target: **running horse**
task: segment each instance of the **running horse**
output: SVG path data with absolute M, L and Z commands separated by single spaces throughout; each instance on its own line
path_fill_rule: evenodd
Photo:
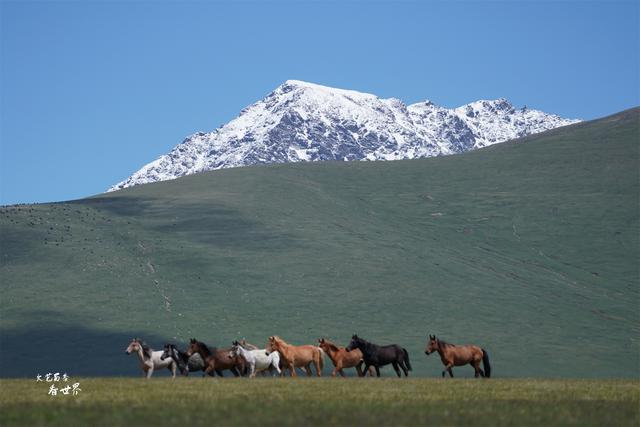
M 141 368 L 143 370 L 143 374 L 148 380 L 152 375 L 155 369 L 168 368 L 172 373 L 172 377 L 175 378 L 176 374 L 176 363 L 171 359 L 165 360 L 161 358 L 163 353 L 162 351 L 155 351 L 151 348 L 139 338 L 133 338 L 125 351 L 126 354 L 137 353 Z
M 205 368 L 204 362 L 198 353 L 193 354 L 192 356 L 188 356 L 187 353 L 183 352 L 174 344 L 165 344 L 163 353 L 161 356 L 161 360 L 165 360 L 167 358 L 172 358 L 183 375 L 188 376 L 189 372 L 199 371 L 203 371 Z
M 469 364 L 473 366 L 476 378 L 480 376 L 488 378 L 491 376 L 491 368 L 488 353 L 480 347 L 473 345 L 464 345 L 460 346 L 451 344 L 439 339 L 434 335 L 429 335 L 429 340 L 425 350 L 425 354 L 429 355 L 435 351 L 439 353 L 442 362 L 445 366 L 445 370 L 441 371 L 444 378 L 447 371 L 453 379 L 452 366 L 462 366 Z M 480 367 L 481 361 L 484 366 L 484 372 Z
M 249 372 L 249 378 L 255 378 L 257 372 L 264 372 L 267 370 L 271 371 L 275 370 L 281 376 L 280 361 L 280 354 L 276 351 L 268 353 L 263 349 L 247 350 L 242 344 L 235 340 L 229 354 L 229 358 L 242 357 L 246 362 Z
M 364 363 L 362 352 L 358 349 L 354 349 L 348 353 L 344 347 L 339 347 L 332 342 L 324 338 L 319 338 L 319 347 L 324 351 L 334 364 L 334 368 L 331 375 L 335 377 L 337 372 L 343 377 L 345 377 L 344 368 L 350 368 L 355 367 L 359 378 L 365 375 L 362 370 L 362 366 Z M 370 368 L 368 372 L 370 376 L 373 376 L 373 368 Z
M 305 369 L 308 376 L 312 376 L 311 364 L 315 365 L 317 377 L 322 375 L 323 363 L 322 350 L 316 346 L 310 345 L 295 346 L 287 343 L 281 338 L 277 336 L 270 336 L 265 350 L 269 353 L 277 350 L 280 354 L 282 362 L 284 368 L 288 368 L 292 377 L 297 375 L 295 368 L 297 367 Z
M 192 338 L 186 353 L 189 357 L 197 352 L 204 361 L 204 372 L 203 376 L 209 375 L 214 377 L 214 373 L 219 376 L 224 377 L 222 370 L 230 370 L 237 378 L 241 373 L 245 374 L 245 361 L 240 357 L 236 357 L 230 358 L 229 355 L 231 348 L 224 349 L 210 348 L 204 343 Z
M 407 377 L 408 372 L 412 370 L 407 350 L 395 344 L 381 346 L 367 341 L 354 334 L 346 350 L 348 353 L 358 348 L 362 353 L 365 366 L 365 371 L 369 370 L 372 365 L 375 368 L 377 377 L 380 377 L 380 367 L 391 363 L 398 377 L 401 377 L 400 367 Z

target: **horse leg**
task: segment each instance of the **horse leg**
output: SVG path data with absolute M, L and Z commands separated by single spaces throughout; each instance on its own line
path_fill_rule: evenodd
M 399 367 L 397 362 L 392 362 L 392 365 L 398 377 L 401 378 L 401 375 Z
M 176 365 L 177 364 L 173 363 L 170 365 L 170 369 L 172 373 L 172 378 L 175 379 L 176 375 Z
M 221 370 L 215 366 L 215 360 L 212 360 L 210 363 L 210 367 L 211 369 L 209 373 L 210 376 L 214 377 L 217 375 L 221 377 L 224 377 L 222 370 Z
M 374 365 L 377 377 L 380 377 L 380 373 L 379 366 L 375 365 L 375 367 Z
M 442 372 L 442 377 L 444 378 L 447 372 L 449 372 L 450 376 L 453 378 L 452 370 L 451 369 L 454 365 L 453 366 L 453 362 L 445 364 L 445 368 Z
M 238 371 L 235 366 L 234 366 L 230 368 L 231 371 L 235 377 L 239 377 L 240 375 Z
M 306 372 L 307 376 L 312 376 L 312 371 L 310 367 L 311 365 L 311 363 L 307 364 L 304 368 Z
M 372 368 L 373 367 L 365 362 L 365 367 L 364 372 L 369 372 L 372 374 L 369 376 L 373 376 L 373 374 L 371 370 Z
M 282 377 L 282 372 L 279 366 L 279 363 L 275 363 L 275 362 L 273 359 L 272 362 L 269 368 L 269 371 L 273 377 L 273 375 L 274 369 L 280 377 L 281 375 Z
M 485 376 L 483 371 L 480 367 L 480 361 L 475 361 L 471 363 L 474 368 L 475 372 L 475 377 L 478 378 L 478 376 L 484 377 Z
M 203 377 L 206 377 L 207 375 L 211 376 L 215 376 L 215 368 L 213 364 L 212 363 L 208 363 L 205 368 L 203 373 Z
M 405 375 L 405 377 L 408 377 L 408 369 L 405 362 L 403 361 L 400 366 L 403 371 Z
M 291 362 L 289 363 L 290 375 L 292 377 L 297 376 L 297 374 L 295 370 L 295 367 L 293 362 Z
M 154 369 L 153 367 L 149 367 L 149 368 L 146 373 L 146 377 L 147 379 L 151 378 L 151 377 L 153 373 Z
M 342 364 L 339 360 L 339 362 L 337 362 L 331 374 L 332 377 L 335 377 L 338 372 L 343 376 L 345 375 L 342 372 Z
M 360 377 L 364 376 L 362 372 L 362 367 L 363 363 L 362 361 L 358 363 L 355 368 L 356 368 L 357 373 L 358 377 Z M 343 376 L 345 375 L 342 372 Z

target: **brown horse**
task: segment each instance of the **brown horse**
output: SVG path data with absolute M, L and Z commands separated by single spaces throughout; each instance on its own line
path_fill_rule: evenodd
M 210 348 L 204 343 L 192 338 L 186 353 L 189 357 L 193 354 L 198 353 L 204 361 L 205 366 L 203 376 L 209 375 L 214 376 L 214 372 L 224 378 L 222 371 L 229 370 L 237 377 L 242 373 L 245 374 L 245 361 L 240 357 L 229 357 L 229 355 L 231 348 L 219 350 L 215 348 Z
M 331 375 L 335 377 L 338 372 L 342 377 L 346 377 L 343 371 L 343 368 L 350 368 L 355 367 L 359 378 L 365 375 L 362 370 L 363 360 L 362 352 L 358 349 L 355 349 L 348 353 L 344 347 L 339 347 L 330 341 L 323 338 L 318 339 L 319 346 L 328 356 L 332 361 L 334 365 L 334 368 Z M 370 366 L 369 375 L 373 377 L 373 367 Z
M 491 367 L 489 361 L 488 353 L 483 349 L 474 345 L 469 345 L 459 346 L 447 343 L 439 339 L 434 335 L 430 335 L 425 352 L 428 355 L 435 351 L 439 353 L 443 364 L 445 365 L 445 370 L 441 371 L 444 378 L 447 371 L 453 379 L 452 366 L 462 366 L 468 364 L 472 365 L 475 370 L 475 377 L 481 376 L 488 378 L 491 376 Z M 479 367 L 482 361 L 484 365 L 484 371 Z
M 313 363 L 316 369 L 317 376 L 322 376 L 323 360 L 321 351 L 318 347 L 311 345 L 294 346 L 287 343 L 278 336 L 271 336 L 268 340 L 266 348 L 266 352 L 279 351 L 284 368 L 289 368 L 291 376 L 297 376 L 295 369 L 297 367 L 304 368 L 308 376 L 313 375 L 310 366 Z

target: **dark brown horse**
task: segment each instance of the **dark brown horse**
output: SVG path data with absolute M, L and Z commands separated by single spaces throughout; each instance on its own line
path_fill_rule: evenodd
M 397 376 L 401 377 L 400 368 L 404 373 L 408 377 L 408 372 L 412 370 L 407 350 L 395 344 L 381 346 L 367 341 L 354 334 L 351 340 L 345 351 L 350 352 L 358 348 L 362 353 L 363 359 L 365 363 L 365 372 L 369 370 L 372 365 L 375 368 L 377 377 L 380 377 L 380 367 L 391 364 L 396 372 Z
M 434 335 L 430 335 L 425 352 L 428 355 L 435 351 L 439 353 L 442 362 L 445 366 L 445 370 L 441 371 L 444 378 L 447 371 L 453 379 L 452 366 L 462 366 L 468 364 L 472 365 L 475 370 L 475 377 L 481 376 L 488 378 L 491 376 L 491 367 L 489 361 L 488 353 L 483 349 L 474 345 L 464 345 L 460 346 L 451 344 L 439 339 Z M 480 367 L 481 361 L 485 367 L 484 372 Z
M 223 378 L 223 370 L 230 370 L 236 377 L 245 372 L 245 361 L 240 357 L 234 357 L 230 358 L 229 355 L 231 348 L 225 349 L 210 348 L 204 343 L 192 338 L 186 353 L 189 356 L 198 353 L 205 363 L 204 374 L 203 376 L 209 375 L 214 376 L 214 372 Z

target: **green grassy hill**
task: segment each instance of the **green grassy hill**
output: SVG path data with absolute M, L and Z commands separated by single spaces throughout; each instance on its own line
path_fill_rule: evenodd
M 241 336 L 261 345 L 274 333 L 294 343 L 312 343 L 322 335 L 345 344 L 354 332 L 377 343 L 399 343 L 409 350 L 416 375 L 438 376 L 442 368 L 437 356 L 424 356 L 426 335 L 433 332 L 454 343 L 477 343 L 489 351 L 496 376 L 640 377 L 639 250 L 639 170 L 640 108 L 457 156 L 409 161 L 293 164 L 221 170 L 64 203 L 13 206 L 0 208 L 0 277 L 3 283 L 0 304 L 0 376 L 32 376 L 45 372 L 66 371 L 72 375 L 137 375 L 137 362 L 122 353 L 132 336 L 139 335 L 158 348 L 166 341 L 185 342 L 191 336 L 222 346 Z M 456 369 L 458 375 L 471 374 L 471 367 Z

